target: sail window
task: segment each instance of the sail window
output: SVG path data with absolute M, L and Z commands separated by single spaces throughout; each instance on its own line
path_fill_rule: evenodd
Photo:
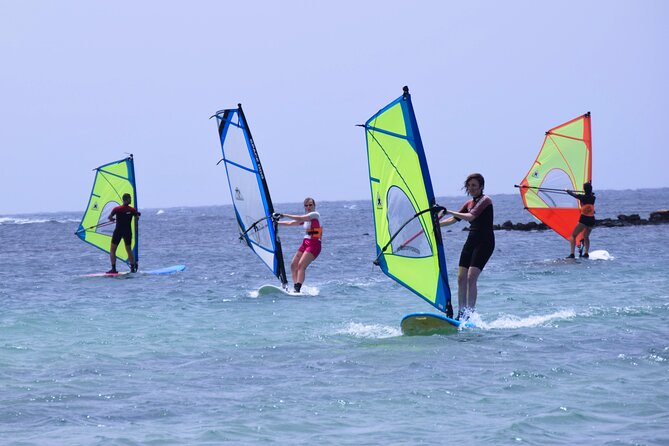
M 389 189 L 387 194 L 388 212 L 387 216 L 388 220 L 388 226 L 391 238 L 399 231 L 392 243 L 392 254 L 407 257 L 428 257 L 432 255 L 432 250 L 427 237 L 422 227 L 420 219 L 414 217 L 418 212 L 413 206 L 405 192 L 398 187 L 394 186 Z

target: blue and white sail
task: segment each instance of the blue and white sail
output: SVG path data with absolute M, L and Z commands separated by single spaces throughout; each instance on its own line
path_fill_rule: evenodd
M 285 286 L 287 281 L 280 241 L 277 234 L 278 224 L 272 217 L 274 210 L 266 180 L 257 150 L 241 106 L 239 103 L 238 108 L 217 111 L 215 115 L 217 122 L 223 157 L 222 161 L 226 171 L 230 192 L 241 236 L 249 247 Z

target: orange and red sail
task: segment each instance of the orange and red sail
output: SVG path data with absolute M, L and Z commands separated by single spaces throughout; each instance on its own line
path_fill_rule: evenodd
M 590 112 L 551 129 L 547 132 L 542 146 L 537 157 L 529 171 L 519 185 L 521 195 L 525 208 L 537 218 L 565 238 L 569 238 L 580 217 L 580 201 L 565 193 L 565 190 L 582 191 L 583 183 L 592 181 L 592 152 Z

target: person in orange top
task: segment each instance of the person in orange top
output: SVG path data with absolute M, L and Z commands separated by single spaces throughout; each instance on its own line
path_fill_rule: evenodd
M 574 229 L 570 238 L 570 255 L 566 258 L 575 258 L 574 251 L 575 253 L 576 237 L 583 231 L 583 236 L 584 252 L 581 257 L 588 258 L 589 254 L 590 241 L 589 236 L 595 224 L 595 209 L 594 204 L 596 199 L 595 195 L 592 191 L 592 186 L 590 182 L 583 183 L 584 194 L 577 194 L 573 191 L 569 190 L 565 190 L 566 193 L 579 200 L 581 205 L 581 215 L 577 224 Z
M 301 215 L 281 214 L 275 214 L 279 218 L 284 217 L 290 219 L 290 221 L 279 221 L 278 224 L 289 226 L 303 225 L 306 233 L 302 242 L 291 262 L 291 273 L 294 284 L 294 291 L 299 293 L 304 282 L 306 269 L 318 256 L 321 251 L 322 226 L 319 213 L 315 211 L 316 207 L 315 200 L 308 196 L 304 201 L 305 214 Z

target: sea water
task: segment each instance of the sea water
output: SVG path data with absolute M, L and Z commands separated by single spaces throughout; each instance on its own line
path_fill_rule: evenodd
M 375 444 L 549 444 L 669 445 L 669 225 L 594 229 L 591 250 L 607 250 L 612 259 L 564 261 L 569 244 L 551 231 L 496 231 L 496 251 L 479 279 L 478 328 L 447 335 L 403 337 L 398 326 L 403 315 L 434 308 L 382 274 L 372 263 L 375 256 L 371 206 L 368 201 L 318 202 L 324 223 L 323 252 L 307 271 L 306 296 L 257 295 L 258 287 L 278 281 L 238 239 L 231 206 L 158 209 L 144 209 L 140 223 L 140 268 L 153 269 L 184 262 L 187 271 L 167 276 L 134 276 L 122 278 L 88 278 L 81 275 L 108 270 L 108 256 L 74 236 L 80 213 L 0 215 L 0 445 L 62 445 Z M 669 189 L 598 192 L 598 218 L 637 213 L 646 219 L 651 211 L 669 207 Z M 462 223 L 443 229 L 449 277 L 454 296 L 458 255 L 467 234 Z M 494 195 L 495 223 L 531 221 L 517 195 Z M 280 228 L 288 264 L 303 235 L 299 228 Z M 439 203 L 457 209 L 467 197 L 442 198 Z M 300 213 L 300 204 L 278 204 L 278 212 Z

